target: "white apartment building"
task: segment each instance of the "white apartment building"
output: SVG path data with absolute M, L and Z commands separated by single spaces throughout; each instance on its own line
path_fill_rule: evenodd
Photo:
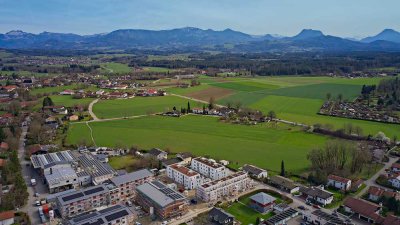
M 198 198 L 206 202 L 217 201 L 222 198 L 226 196 L 235 196 L 242 192 L 247 190 L 253 187 L 253 183 L 246 172 L 241 171 L 230 175 L 221 179 L 212 181 L 204 184 L 198 187 L 196 194 L 197 198 Z
M 213 180 L 217 180 L 225 177 L 228 176 L 228 169 L 222 165 L 215 162 L 215 160 L 209 159 L 203 157 L 200 157 L 192 159 L 191 164 L 191 169 L 196 171 L 201 174 Z
M 176 182 L 182 185 L 187 189 L 191 190 L 196 188 L 203 183 L 203 180 L 200 174 L 188 168 L 183 166 L 178 163 L 167 166 L 167 176 L 172 179 Z

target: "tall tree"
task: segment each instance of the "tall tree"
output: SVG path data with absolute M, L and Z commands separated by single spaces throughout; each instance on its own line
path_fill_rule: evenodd
M 267 115 L 270 120 L 277 118 L 276 117 L 276 113 L 273 111 L 269 111 Z
M 327 102 L 328 101 L 332 100 L 331 99 L 331 93 L 328 92 L 326 95 Z
M 43 100 L 43 107 L 48 106 L 54 106 L 54 104 L 52 100 L 49 96 L 46 96 Z
M 190 102 L 188 100 L 187 107 L 187 113 L 191 113 L 191 111 L 192 111 L 190 106 Z
M 285 167 L 283 159 L 281 162 L 281 170 L 280 175 L 284 177 L 285 175 Z

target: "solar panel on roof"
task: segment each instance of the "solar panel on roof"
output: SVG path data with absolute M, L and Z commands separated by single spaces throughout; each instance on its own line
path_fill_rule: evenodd
M 88 190 L 84 191 L 85 196 L 86 195 L 88 195 L 98 192 L 102 191 L 105 189 L 102 187 L 98 187 Z
M 85 196 L 81 193 L 77 193 L 75 194 L 74 194 L 63 197 L 62 198 L 63 201 L 68 201 L 78 198 Z
M 99 211 L 99 213 L 103 214 L 117 209 L 122 208 L 122 206 L 120 205 L 114 205 L 116 206 L 112 206 L 110 207 Z
M 105 219 L 109 222 L 115 220 L 119 218 L 121 218 L 127 215 L 129 215 L 129 214 L 126 210 L 122 210 L 117 212 L 116 212 L 112 214 L 105 216 Z
M 99 220 L 93 222 L 91 221 L 88 222 L 81 225 L 101 225 L 105 224 L 102 218 L 97 219 Z

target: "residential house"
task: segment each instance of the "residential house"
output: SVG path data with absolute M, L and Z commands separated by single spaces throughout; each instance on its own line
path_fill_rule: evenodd
M 400 172 L 400 163 L 393 163 L 391 167 L 391 171 L 396 173 Z
M 235 173 L 223 178 L 202 184 L 197 188 L 196 193 L 197 198 L 207 202 L 213 201 L 217 201 L 222 198 L 228 196 L 235 196 L 242 192 L 250 189 L 253 187 L 253 183 L 246 172 L 241 171 L 236 173 Z
M 331 224 L 344 225 L 345 223 L 345 221 L 337 216 L 337 215 L 330 214 L 318 209 L 319 210 L 311 211 L 305 211 L 303 215 L 303 220 L 304 220 L 312 224 Z
M 71 121 L 75 121 L 79 120 L 79 116 L 77 115 L 72 115 L 68 117 L 68 120 Z
M 216 162 L 215 160 L 202 157 L 200 157 L 192 159 L 191 164 L 191 169 L 192 169 L 205 176 L 212 179 L 213 180 L 217 180 L 222 178 L 228 176 L 228 169 L 222 165 L 217 163 Z
M 184 188 L 188 190 L 195 189 L 203 183 L 203 179 L 200 174 L 178 163 L 167 166 L 167 176 L 176 182 L 184 186 Z
M 60 91 L 60 95 L 73 95 L 76 93 L 72 90 L 65 90 L 61 92 Z
M 149 156 L 155 157 L 158 160 L 163 160 L 167 159 L 168 153 L 158 148 L 154 148 L 150 150 L 147 153 L 148 157 Z
M 3 151 L 4 152 L 9 150 L 9 146 L 7 142 L 1 142 L 0 147 L 0 151 Z
M 333 193 L 329 192 L 318 187 L 302 187 L 304 186 L 300 187 L 299 191 L 305 198 L 306 196 L 306 201 L 312 202 L 320 205 L 325 206 L 332 203 L 333 199 Z
M 399 189 L 400 189 L 400 173 L 396 173 L 398 174 L 394 174 L 390 176 L 389 177 L 388 181 L 392 186 L 393 187 Z
M 277 225 L 288 224 L 288 221 L 297 216 L 299 213 L 298 211 L 292 208 L 290 208 L 286 210 L 271 217 L 262 223 L 262 224 L 269 225 Z
M 177 158 L 182 160 L 182 164 L 187 165 L 189 165 L 191 162 L 193 155 L 189 152 L 185 152 L 183 153 L 178 153 L 176 156 Z
M 357 180 L 352 180 L 352 182 L 350 190 L 352 192 L 357 192 L 357 190 L 359 190 L 361 188 L 364 183 L 365 182 L 361 179 L 355 179 Z
M 232 215 L 223 210 L 224 209 L 214 207 L 208 212 L 208 216 L 211 222 L 215 224 L 222 225 L 233 225 L 234 223 L 235 217 Z
M 268 176 L 268 175 L 267 171 L 258 167 L 251 165 L 247 165 L 247 164 L 243 166 L 242 170 L 246 172 L 252 177 L 253 177 L 260 179 L 267 178 Z
M 15 224 L 14 218 L 15 220 L 15 215 L 14 211 L 5 211 L 0 213 L 0 225 L 10 225 Z
M 250 197 L 250 201 L 249 206 L 255 210 L 261 213 L 265 213 L 273 210 L 273 208 L 275 204 L 276 198 L 273 197 L 263 192 L 260 192 Z
M 328 179 L 327 186 L 330 186 L 343 191 L 349 191 L 352 183 L 350 179 L 345 178 L 331 174 L 331 175 L 328 176 Z
M 6 159 L 4 159 L 0 158 L 0 169 L 4 167 L 6 163 Z
M 295 182 L 288 178 L 283 177 L 278 175 L 274 176 L 269 178 L 269 183 L 278 188 L 292 194 L 299 191 L 299 185 L 295 183 Z
M 380 213 L 382 209 L 382 206 L 360 199 L 359 199 L 352 197 L 348 197 L 344 200 L 344 204 L 343 204 L 345 212 L 355 214 L 358 218 L 368 222 L 369 223 L 380 223 L 384 220 Z
M 400 195 L 399 193 L 383 189 L 375 186 L 371 186 L 368 191 L 368 199 L 375 202 L 379 202 L 380 200 L 383 196 L 389 198 L 393 197 L 394 198 L 397 200 L 400 200 Z

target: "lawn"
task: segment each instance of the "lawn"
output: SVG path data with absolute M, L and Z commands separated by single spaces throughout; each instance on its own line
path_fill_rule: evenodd
M 121 169 L 125 169 L 129 167 L 130 165 L 134 164 L 134 163 L 136 160 L 133 156 L 129 155 L 124 155 L 126 156 L 122 156 L 110 157 L 109 159 L 109 163 L 113 169 L 119 170 Z
M 147 150 L 154 147 L 167 148 L 174 152 L 190 151 L 196 155 L 209 155 L 217 159 L 226 159 L 235 164 L 251 163 L 267 169 L 279 171 L 281 160 L 285 160 L 286 169 L 293 171 L 305 170 L 309 164 L 305 156 L 311 149 L 324 145 L 328 137 L 306 133 L 284 125 L 277 128 L 272 128 L 265 124 L 253 126 L 236 125 L 219 122 L 216 117 L 198 116 L 191 115 L 179 118 L 153 116 L 131 119 L 90 123 L 97 146 L 114 146 L 119 143 L 129 146 L 136 145 Z M 67 144 L 77 144 L 83 139 L 90 141 L 90 132 L 85 124 L 71 124 L 67 140 Z
M 97 117 L 102 118 L 110 118 L 125 117 L 139 115 L 143 115 L 156 113 L 173 110 L 174 105 L 179 111 L 181 107 L 186 108 L 188 100 L 186 99 L 174 96 L 161 96 L 159 97 L 137 97 L 130 99 L 101 100 L 93 106 L 93 110 Z M 191 106 L 192 108 L 196 107 L 198 103 L 191 101 Z
M 87 106 L 94 100 L 93 98 L 89 98 L 75 99 L 71 96 L 67 95 L 52 95 L 54 96 L 50 96 L 50 97 L 55 105 L 62 105 L 66 107 L 71 107 L 76 105 L 80 105 Z
M 60 86 L 52 87 L 36 88 L 31 90 L 30 92 L 32 95 L 41 94 L 49 94 L 58 93 L 65 90 L 70 89 L 75 89 L 79 87 L 79 85 L 77 84 L 74 84 L 70 85 Z

